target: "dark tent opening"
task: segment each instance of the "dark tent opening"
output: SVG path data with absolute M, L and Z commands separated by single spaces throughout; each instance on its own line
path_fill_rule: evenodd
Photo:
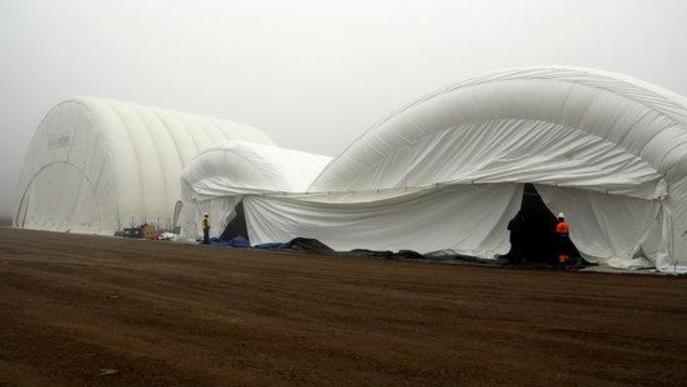
M 244 210 L 243 202 L 241 201 L 234 207 L 234 212 L 235 216 L 233 218 L 229 223 L 222 234 L 221 233 L 220 239 L 227 240 L 238 237 L 242 237 L 247 241 L 249 240 L 248 235 Z
M 527 183 L 525 186 L 520 211 L 509 223 L 508 227 L 510 234 L 511 249 L 507 255 L 511 263 L 538 263 L 557 264 L 559 252 L 563 244 L 571 257 L 575 258 L 579 257 L 579 252 L 570 241 L 562 243 L 556 231 L 557 218 L 546 206 L 533 184 Z

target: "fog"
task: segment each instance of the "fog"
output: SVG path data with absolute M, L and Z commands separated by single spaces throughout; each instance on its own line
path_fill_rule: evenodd
M 487 71 L 521 65 L 560 64 L 588 66 L 624 73 L 687 95 L 687 1 L 602 0 L 408 1 L 209 1 L 1 0 L 0 5 L 0 141 L 0 216 L 13 213 L 17 179 L 33 132 L 47 111 L 61 100 L 73 95 L 90 95 L 120 99 L 233 120 L 262 129 L 281 146 L 334 156 L 382 115 L 441 86 Z

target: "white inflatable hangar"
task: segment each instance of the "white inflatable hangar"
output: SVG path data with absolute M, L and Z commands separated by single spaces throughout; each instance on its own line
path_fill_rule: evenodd
M 240 140 L 263 144 L 272 144 L 271 140 L 257 129 L 227 121 L 112 100 L 83 97 L 65 101 L 53 108 L 41 122 L 32 140 L 19 180 L 17 194 L 17 207 L 14 219 L 15 227 L 112 235 L 124 226 L 154 223 L 170 227 L 173 220 L 175 204 L 180 198 L 180 176 L 183 169 L 195 155 L 215 144 L 230 140 Z

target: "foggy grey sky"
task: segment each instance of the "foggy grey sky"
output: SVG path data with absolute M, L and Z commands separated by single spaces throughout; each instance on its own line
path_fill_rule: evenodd
M 382 115 L 437 88 L 472 75 L 511 66 L 557 64 L 588 66 L 624 73 L 687 95 L 687 0 L 614 0 L 390 1 L 256 0 L 248 1 L 54 0 L 0 0 L 0 133 L 0 216 L 13 213 L 16 183 L 31 136 L 46 112 L 59 101 L 73 95 L 90 95 L 120 99 L 233 120 L 262 129 L 281 146 L 334 156 Z

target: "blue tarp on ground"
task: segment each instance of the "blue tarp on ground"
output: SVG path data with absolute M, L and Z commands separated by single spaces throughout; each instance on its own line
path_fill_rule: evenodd
M 252 247 L 258 249 L 273 250 L 279 250 L 287 248 L 287 243 L 279 242 L 269 242 L 271 243 L 267 243 L 259 244 Z
M 251 246 L 248 240 L 240 236 L 225 240 L 218 238 L 210 238 L 210 244 L 217 246 L 224 246 L 242 248 L 250 248 Z

